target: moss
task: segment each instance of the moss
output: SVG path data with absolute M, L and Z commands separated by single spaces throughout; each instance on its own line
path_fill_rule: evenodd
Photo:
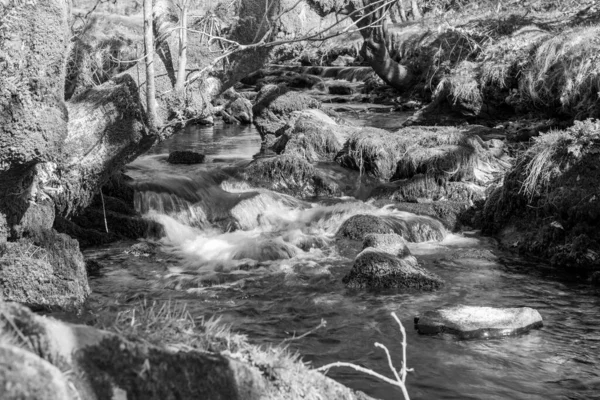
M 502 172 L 510 165 L 501 159 L 502 149 L 496 148 L 496 142 L 484 142 L 480 136 L 465 129 L 450 127 L 407 127 L 393 133 L 374 129 L 358 131 L 350 136 L 343 150 L 336 159 L 343 166 L 363 170 L 383 179 L 398 180 L 412 178 L 419 174 L 444 182 L 449 181 L 473 181 L 479 183 L 487 183 L 494 179 L 494 175 Z
M 419 266 L 416 259 L 412 256 L 397 257 L 384 251 L 371 248 L 367 248 L 358 255 L 350 272 L 342 279 L 348 288 L 365 288 L 374 289 L 401 288 L 425 290 L 434 290 L 438 289 L 443 285 L 443 281 L 435 275 L 425 270 Z
M 359 214 L 349 218 L 341 225 L 335 236 L 357 240 L 362 240 L 369 234 L 396 234 L 411 242 L 419 242 L 435 240 L 438 241 L 443 239 L 446 233 L 442 224 L 438 221 L 428 218 L 409 215 L 403 217 L 383 216 L 379 216 L 367 214 Z
M 286 125 L 290 113 L 306 109 L 318 109 L 321 107 L 320 102 L 303 93 L 292 92 L 285 86 L 266 85 L 262 88 L 257 96 L 253 110 L 255 120 L 255 124 L 260 134 L 263 138 L 267 135 L 274 135 L 280 129 Z
M 307 110 L 292 113 L 289 121 L 279 132 L 280 135 L 277 141 L 273 144 L 272 149 L 279 154 L 295 155 L 312 162 L 322 160 L 332 160 L 337 153 L 341 150 L 342 146 L 339 140 L 340 132 L 346 128 L 337 125 L 332 119 L 325 114 L 317 110 Z
M 340 194 L 338 186 L 313 167 L 306 159 L 291 155 L 283 155 L 274 157 L 257 159 L 250 164 L 241 173 L 242 179 L 247 181 L 252 185 L 269 189 L 302 198 L 320 196 L 335 196 Z
M 597 226 L 600 222 L 599 204 L 600 200 L 598 162 L 600 131 L 600 122 L 593 120 L 577 122 L 573 127 L 560 131 L 553 131 L 538 137 L 531 148 L 517 159 L 516 165 L 505 178 L 503 186 L 495 191 L 484 206 L 484 232 L 500 234 L 504 231 L 514 230 L 512 243 L 518 242 L 519 250 L 526 254 L 540 256 L 550 260 L 552 264 L 565 268 L 600 268 L 600 250 Z

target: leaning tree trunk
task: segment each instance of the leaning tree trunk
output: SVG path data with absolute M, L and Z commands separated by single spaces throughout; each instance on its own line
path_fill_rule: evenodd
M 389 85 L 401 91 L 407 89 L 411 84 L 413 80 L 413 75 L 409 69 L 394 60 L 388 50 L 388 44 L 387 25 L 384 18 L 390 6 L 380 8 L 380 3 L 369 0 L 362 1 L 368 7 L 361 13 L 354 13 L 355 8 L 354 3 L 350 5 L 349 10 L 353 19 L 361 31 L 364 41 L 361 54 L 373 69 L 376 74 Z M 370 13 L 367 17 L 363 17 L 366 13 Z
M 404 0 L 399 0 L 398 3 L 399 11 L 402 22 L 404 22 L 408 21 L 404 4 Z

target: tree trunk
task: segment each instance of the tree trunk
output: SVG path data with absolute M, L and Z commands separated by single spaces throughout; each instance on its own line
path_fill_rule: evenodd
M 414 20 L 418 20 L 422 18 L 422 17 L 419 6 L 418 5 L 417 0 L 411 0 L 411 5 L 413 17 Z
M 157 117 L 156 102 L 155 76 L 154 69 L 154 50 L 152 0 L 144 0 L 144 40 L 145 52 L 146 74 L 146 93 L 147 115 L 148 124 L 151 130 L 156 129 L 156 121 Z
M 186 4 L 184 4 L 181 9 L 180 18 L 179 52 L 178 70 L 175 89 L 179 92 L 183 91 L 185 85 L 186 77 L 187 53 L 187 42 L 188 8 Z
M 394 60 L 388 50 L 387 24 L 384 20 L 380 23 L 390 7 L 380 8 L 379 3 L 371 0 L 363 0 L 362 4 L 368 6 L 362 13 L 354 14 L 354 4 L 349 8 L 349 12 L 359 28 L 364 40 L 361 54 L 373 69 L 375 73 L 389 85 L 401 91 L 406 90 L 412 84 L 413 76 L 409 69 Z M 366 13 L 370 13 L 367 18 L 362 18 Z
M 402 22 L 404 22 L 408 21 L 404 4 L 404 0 L 399 0 L 399 4 L 398 4 L 400 15 Z

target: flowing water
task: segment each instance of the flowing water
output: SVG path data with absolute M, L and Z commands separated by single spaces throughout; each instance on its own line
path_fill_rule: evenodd
M 407 329 L 409 375 L 407 381 L 411 399 L 600 399 L 600 293 L 588 285 L 567 281 L 543 266 L 532 264 L 498 251 L 493 241 L 474 232 L 449 233 L 442 242 L 411 243 L 409 247 L 424 267 L 441 276 L 447 283 L 439 292 L 392 290 L 380 292 L 346 290 L 341 281 L 362 245 L 357 242 L 336 240 L 334 236 L 342 221 L 357 213 L 377 214 L 413 226 L 433 221 L 387 207 L 382 208 L 350 198 L 309 202 L 263 190 L 255 190 L 240 182 L 223 181 L 223 169 L 244 166 L 260 148 L 259 137 L 253 127 L 219 126 L 190 128 L 163 143 L 127 167 L 137 186 L 136 206 L 148 216 L 165 224 L 167 236 L 158 242 L 158 254 L 146 258 L 128 253 L 132 241 L 86 251 L 86 256 L 98 260 L 106 267 L 102 276 L 90 279 L 93 292 L 90 306 L 98 311 L 124 309 L 142 299 L 155 300 L 171 299 L 184 302 L 195 316 L 217 314 L 256 343 L 275 343 L 310 330 L 325 318 L 327 326 L 300 340 L 294 341 L 290 346 L 316 367 L 335 361 L 353 362 L 390 376 L 384 352 L 374 347 L 376 341 L 388 346 L 398 367 L 400 363 L 401 335 L 389 313 L 396 312 Z M 523 335 L 504 339 L 459 341 L 447 336 L 422 336 L 413 329 L 413 318 L 428 309 L 457 304 L 537 308 L 544 318 L 544 328 Z M 401 393 L 389 385 L 349 369 L 332 369 L 328 375 L 345 384 L 380 399 L 401 399 Z M 190 166 L 166 164 L 167 153 L 174 150 L 194 150 L 208 155 L 205 164 Z M 381 115 L 381 127 L 390 125 L 390 114 Z M 344 115 L 349 119 L 361 117 L 352 109 Z M 365 111 L 373 124 L 378 117 Z M 240 229 L 227 231 L 232 225 Z

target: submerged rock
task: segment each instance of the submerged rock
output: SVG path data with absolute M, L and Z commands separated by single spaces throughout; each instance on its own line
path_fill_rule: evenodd
M 343 237 L 355 240 L 361 240 L 368 234 L 372 233 L 383 234 L 397 234 L 411 242 L 420 242 L 436 240 L 443 240 L 446 234 L 446 231 L 441 222 L 427 217 L 422 217 L 412 214 L 406 213 L 402 218 L 398 216 L 379 216 L 367 214 L 360 214 L 352 216 L 341 225 L 336 234 L 337 237 Z
M 295 247 L 279 240 L 264 240 L 266 241 L 255 242 L 244 245 L 241 248 L 237 249 L 233 256 L 233 260 L 251 259 L 259 262 L 264 261 L 272 261 L 293 258 L 298 252 Z
M 405 288 L 425 290 L 435 290 L 439 288 L 443 285 L 443 281 L 436 275 L 427 271 L 419 266 L 416 258 L 410 255 L 399 257 L 384 250 L 369 247 L 357 255 L 351 270 L 342 280 L 345 285 L 350 288 L 368 288 L 373 289 L 396 288 Z
M 205 155 L 192 151 L 172 151 L 169 155 L 166 162 L 173 164 L 195 164 L 204 163 Z
M 428 334 L 449 333 L 464 339 L 479 338 L 493 338 L 520 334 L 543 326 L 542 318 L 538 311 L 529 307 L 511 308 L 501 308 L 458 305 L 451 307 L 428 311 L 414 320 L 419 333 Z

